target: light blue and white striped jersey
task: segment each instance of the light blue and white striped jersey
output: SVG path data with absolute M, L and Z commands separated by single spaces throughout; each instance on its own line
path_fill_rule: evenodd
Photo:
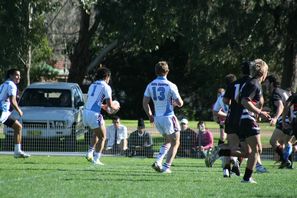
M 99 80 L 101 81 L 96 81 L 91 84 L 88 91 L 88 96 L 87 101 L 85 107 L 86 110 L 90 110 L 95 112 L 100 113 L 101 109 L 101 105 L 105 99 L 108 99 L 112 97 L 112 93 L 111 88 L 104 80 Z
M 144 95 L 145 97 L 149 97 L 153 100 L 155 112 L 155 116 L 167 116 L 174 115 L 173 106 L 172 104 L 173 100 L 180 98 L 180 94 L 179 94 L 177 86 L 173 83 L 169 81 L 168 81 L 166 77 L 158 76 L 157 78 L 147 85 Z
M 17 94 L 17 88 L 16 84 L 12 81 L 10 80 L 8 80 L 1 84 L 0 89 L 0 99 L 1 105 L 0 110 L 3 112 L 8 112 L 10 108 L 10 102 L 9 97 L 12 96 L 16 96 Z

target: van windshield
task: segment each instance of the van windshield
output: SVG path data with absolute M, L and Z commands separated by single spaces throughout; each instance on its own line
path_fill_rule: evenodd
M 19 101 L 19 106 L 32 106 L 53 107 L 71 107 L 72 105 L 72 101 L 71 94 L 70 90 L 56 89 L 26 89 Z

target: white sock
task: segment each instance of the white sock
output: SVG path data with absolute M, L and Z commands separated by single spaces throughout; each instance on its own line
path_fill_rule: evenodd
M 94 151 L 94 147 L 89 146 L 88 153 L 93 153 Z
M 96 161 L 100 159 L 102 154 L 101 152 L 94 152 L 94 161 Z
M 21 144 L 15 144 L 15 147 L 14 152 L 21 152 Z
M 171 146 L 170 144 L 163 144 L 160 148 L 159 154 L 157 156 L 156 161 L 158 164 L 162 164 L 162 162 L 164 158 Z

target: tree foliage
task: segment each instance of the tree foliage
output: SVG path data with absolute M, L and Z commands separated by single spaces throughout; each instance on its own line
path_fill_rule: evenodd
M 47 61 L 51 54 L 51 49 L 48 44 L 47 39 L 45 23 L 45 13 L 50 11 L 55 8 L 56 4 L 46 0 L 37 0 L 39 1 L 31 0 L 2 0 L 0 3 L 0 40 L 1 44 L 0 49 L 0 65 L 2 73 L 8 68 L 15 67 L 21 69 L 25 82 L 23 82 L 22 86 L 28 84 L 29 80 L 25 72 L 30 71 L 31 64 L 29 61 L 29 49 L 32 53 L 32 62 L 33 66 L 38 64 L 43 61 Z
M 115 96 L 123 104 L 119 115 L 129 118 L 144 116 L 141 105 L 143 92 L 146 84 L 154 78 L 153 64 L 162 59 L 168 61 L 170 65 L 170 73 L 168 78 L 177 84 L 186 103 L 185 107 L 177 113 L 192 118 L 208 118 L 210 114 L 209 110 L 216 97 L 216 90 L 220 87 L 224 87 L 223 77 L 230 72 L 239 75 L 239 65 L 242 61 L 262 58 L 268 63 L 270 71 L 281 77 L 283 88 L 291 88 L 295 91 L 297 86 L 296 40 L 297 7 L 295 1 L 289 0 L 231 0 L 227 1 L 221 0 L 202 1 L 198 0 L 176 0 L 166 1 L 150 0 L 146 1 L 118 0 L 78 0 L 76 5 L 79 11 L 77 25 L 79 29 L 77 38 L 70 53 L 71 66 L 69 77 L 69 81 L 81 84 L 86 76 L 92 76 L 94 66 L 105 65 L 112 69 L 112 85 Z M 53 6 L 50 0 L 47 4 L 45 0 L 34 1 L 19 1 L 13 0 L 0 2 L 0 18 L 0 27 L 7 27 L 1 34 L 1 38 L 4 44 L 0 51 L 0 64 L 21 65 L 20 59 L 15 57 L 25 57 L 30 44 L 34 46 L 44 40 L 44 32 L 42 26 L 43 16 L 42 12 Z M 33 2 L 36 10 L 32 30 L 28 31 L 27 4 Z M 38 60 L 47 59 L 35 54 Z M 10 13 L 17 13 L 10 18 Z M 45 55 L 49 50 L 43 50 Z

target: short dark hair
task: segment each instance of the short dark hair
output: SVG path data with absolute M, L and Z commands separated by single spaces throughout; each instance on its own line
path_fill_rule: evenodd
M 9 79 L 11 75 L 15 74 L 18 70 L 19 71 L 18 69 L 14 68 L 13 69 L 9 69 L 6 74 L 6 79 Z
M 245 61 L 241 63 L 241 68 L 242 74 L 247 75 L 251 75 L 251 71 L 250 71 L 253 66 L 255 66 L 255 61 Z
M 237 80 L 235 79 L 237 79 L 235 75 L 230 73 L 231 74 L 227 74 L 225 77 L 225 83 L 228 87 L 229 85 L 230 84 L 235 81 Z
M 120 117 L 116 115 L 114 116 L 113 116 L 112 120 L 114 121 L 115 120 L 119 120 L 120 118 Z
M 203 123 L 204 125 L 204 121 L 200 120 L 198 123 L 198 126 L 202 125 Z
M 145 124 L 143 118 L 139 118 L 141 119 L 138 119 L 138 127 L 140 127 L 145 128 Z
M 165 75 L 168 71 L 169 73 L 169 67 L 167 62 L 165 61 L 159 61 L 155 66 L 155 71 L 156 75 Z
M 111 72 L 108 68 L 104 67 L 99 67 L 96 72 L 96 79 L 104 79 L 110 76 L 111 74 Z
M 270 84 L 273 84 L 273 87 L 280 87 L 280 83 L 276 76 L 272 75 L 270 75 L 266 77 L 266 80 L 268 80 Z

